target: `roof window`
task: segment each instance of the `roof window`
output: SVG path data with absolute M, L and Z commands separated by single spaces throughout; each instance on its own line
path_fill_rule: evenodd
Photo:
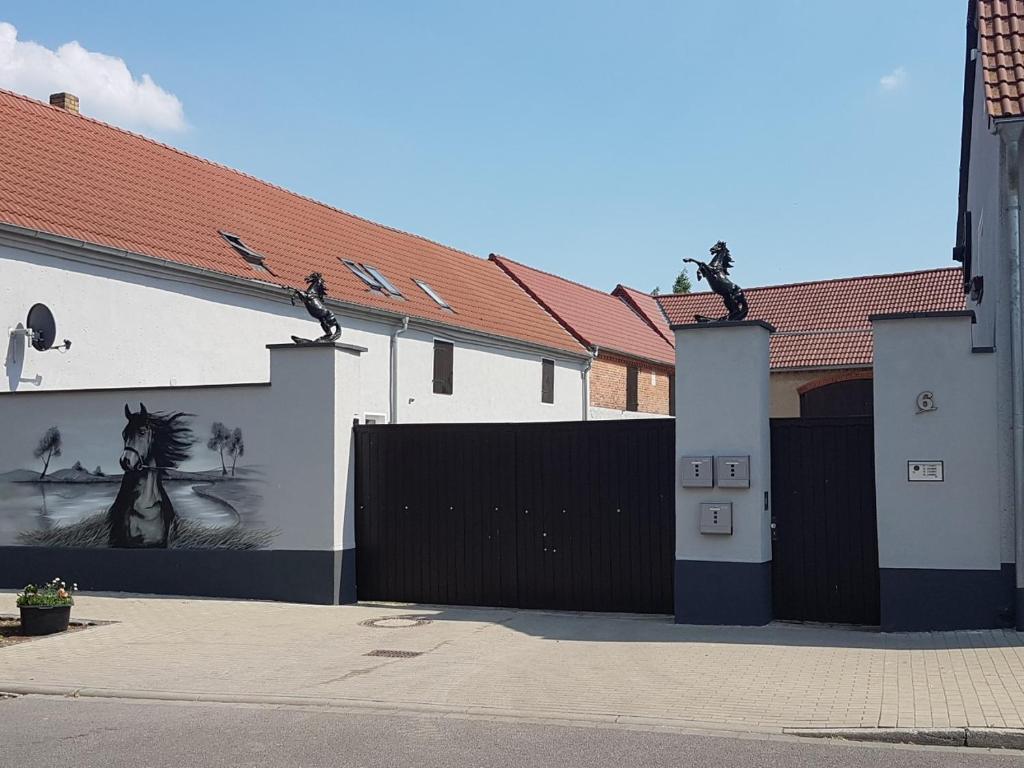
M 265 262 L 266 257 L 250 248 L 242 241 L 240 237 L 232 233 L 220 229 L 219 234 L 241 255 L 243 259 L 257 270 L 273 274 Z
M 433 301 L 443 308 L 453 311 L 451 307 L 430 285 L 423 281 L 415 278 L 413 280 Z
M 396 296 L 402 296 L 401 292 L 395 287 L 393 283 L 389 280 L 377 269 L 371 266 L 363 264 L 364 270 L 377 280 L 389 294 Z
M 398 298 L 403 298 L 402 294 L 389 279 L 382 274 L 378 269 L 364 264 L 360 264 L 350 260 L 340 259 L 353 273 L 371 289 Z

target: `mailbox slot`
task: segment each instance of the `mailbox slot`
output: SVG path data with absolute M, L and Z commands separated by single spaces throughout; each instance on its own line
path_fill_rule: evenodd
M 750 488 L 750 456 L 718 456 L 716 460 L 716 479 L 719 488 Z
M 714 487 L 714 462 L 712 457 L 708 456 L 691 457 L 682 457 L 680 461 L 680 480 L 682 487 Z
M 700 533 L 715 535 L 732 535 L 733 529 L 732 502 L 702 502 L 700 506 Z

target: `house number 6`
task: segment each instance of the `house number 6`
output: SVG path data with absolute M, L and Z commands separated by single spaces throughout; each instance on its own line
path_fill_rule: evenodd
M 933 392 L 929 391 L 922 391 L 917 397 L 916 402 L 918 414 L 937 410 L 937 406 L 935 405 Z

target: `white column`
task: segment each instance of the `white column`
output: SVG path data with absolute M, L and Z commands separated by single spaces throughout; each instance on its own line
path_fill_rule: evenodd
M 271 400 L 278 413 L 288 416 L 277 420 L 280 425 L 275 438 L 279 450 L 276 457 L 274 498 L 266 501 L 290 508 L 289 524 L 298 529 L 293 536 L 309 550 L 323 550 L 331 554 L 333 587 L 338 602 L 355 602 L 354 461 L 352 423 L 359 410 L 360 355 L 367 349 L 347 344 L 270 344 Z
M 676 346 L 676 531 L 675 616 L 678 623 L 717 624 L 764 624 L 771 620 L 771 536 L 768 504 L 770 488 L 770 441 L 769 338 L 774 329 L 762 321 L 695 323 L 674 327 Z M 733 469 L 717 472 L 712 485 L 683 485 L 684 462 L 690 465 L 695 457 L 739 457 L 740 473 L 745 459 L 749 459 L 749 487 L 728 487 Z M 731 504 L 731 532 L 701 532 L 701 504 L 717 505 L 722 531 Z

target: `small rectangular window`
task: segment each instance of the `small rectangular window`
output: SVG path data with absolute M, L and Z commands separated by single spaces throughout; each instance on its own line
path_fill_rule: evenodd
M 542 403 L 554 403 L 554 360 L 542 359 L 541 399 Z
M 632 412 L 638 411 L 638 368 L 635 366 L 629 366 L 627 370 L 626 389 L 626 410 Z
M 413 278 L 413 281 L 436 303 L 443 308 L 451 310 L 450 305 L 427 283 L 418 279 Z
M 434 340 L 433 374 L 433 392 L 436 394 L 453 395 L 453 343 L 444 341 Z
M 219 230 L 219 233 L 226 242 L 230 244 L 243 259 L 257 270 L 273 274 L 265 262 L 266 257 L 250 248 L 242 241 L 240 237 L 227 231 Z
M 669 415 L 674 416 L 676 415 L 675 393 L 675 373 L 674 370 L 669 374 L 668 382 L 669 380 Z

